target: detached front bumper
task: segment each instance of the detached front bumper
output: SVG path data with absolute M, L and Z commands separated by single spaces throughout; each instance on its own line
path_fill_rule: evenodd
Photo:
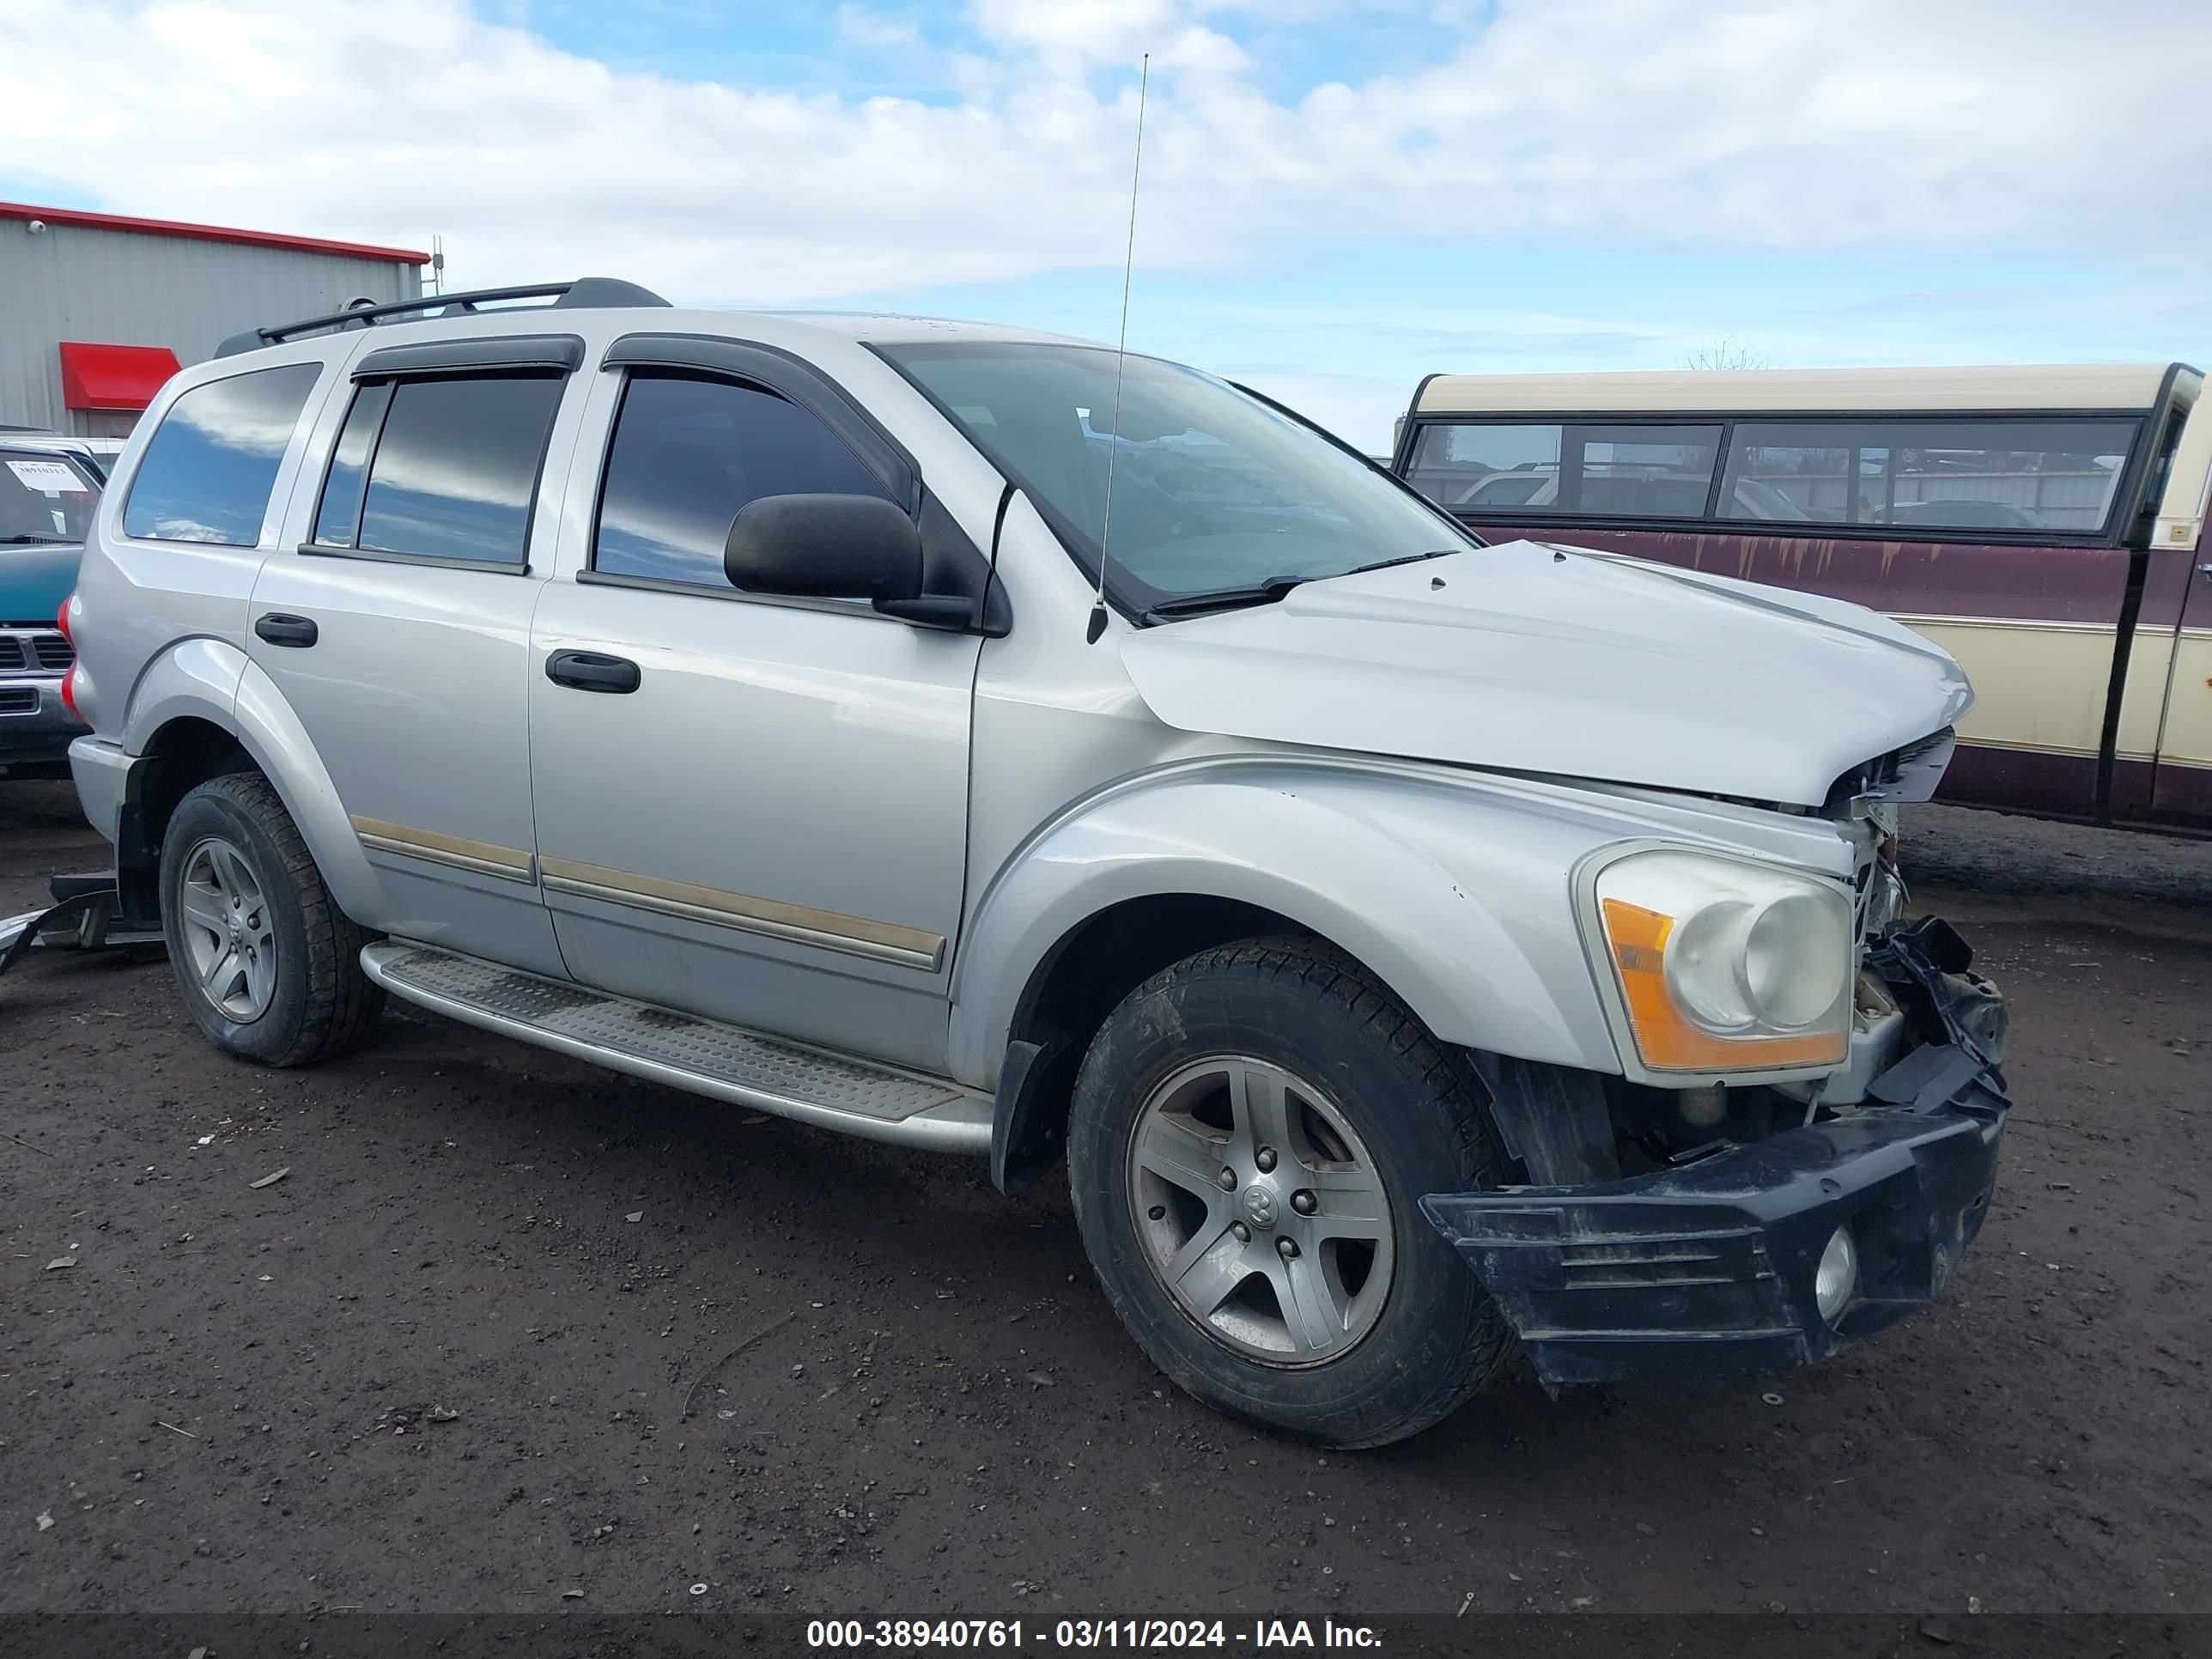
M 1964 946 L 1939 922 L 1893 939 L 1877 965 L 1925 1038 L 1873 1082 L 1868 1106 L 1654 1173 L 1599 1184 L 1429 1195 L 1421 1207 L 1485 1283 L 1547 1385 L 1770 1370 L 1820 1360 L 1936 1298 L 1986 1217 L 2008 1103 L 1995 1060 L 2001 1048 L 2002 1004 L 1986 984 L 1966 975 Z M 1837 1229 L 1848 1227 L 1857 1252 L 1856 1291 L 1832 1320 L 1821 1316 L 1814 1292 L 1816 1266 Z

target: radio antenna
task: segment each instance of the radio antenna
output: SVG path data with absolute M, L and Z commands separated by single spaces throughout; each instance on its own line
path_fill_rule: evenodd
M 1099 560 L 1093 606 L 1086 628 L 1086 643 L 1095 644 L 1107 629 L 1108 610 L 1103 592 L 1110 546 L 1111 509 L 1120 438 L 1119 432 L 1130 293 L 1133 264 L 1133 246 L 1141 168 L 1142 142 L 1148 84 L 1149 52 L 1142 57 L 1135 146 L 1115 372 L 1113 411 Z

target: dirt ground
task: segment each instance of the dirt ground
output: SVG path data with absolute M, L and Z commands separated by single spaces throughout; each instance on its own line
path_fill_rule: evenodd
M 2212 1299 L 2205 1143 L 2212 1130 L 2212 846 L 1930 810 L 1907 828 L 1917 900 L 1958 920 L 2014 1000 L 2015 1112 L 1993 1215 L 1946 1303 L 1824 1369 L 1771 1379 L 1546 1395 L 1524 1380 L 1412 1443 L 1375 1455 L 1319 1455 L 1219 1419 L 1170 1389 L 1115 1326 L 1091 1281 L 1061 1189 L 1009 1204 L 972 1164 L 874 1147 L 715 1105 L 403 1010 L 345 1062 L 276 1074 L 222 1060 L 196 1034 L 157 958 L 47 958 L 0 983 L 0 1612 L 339 1608 L 530 1613 L 694 1607 L 805 1613 L 1022 1616 L 1565 1611 L 1927 1614 L 2212 1612 Z M 0 915 L 35 906 L 46 874 L 102 862 L 65 787 L 0 784 Z

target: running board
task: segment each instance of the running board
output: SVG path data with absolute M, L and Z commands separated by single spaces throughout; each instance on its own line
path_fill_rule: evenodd
M 625 1073 L 825 1128 L 908 1147 L 984 1155 L 990 1150 L 993 1126 L 992 1097 L 936 1079 L 549 980 L 434 947 L 391 939 L 366 946 L 360 960 L 366 974 L 397 996 L 450 1018 Z

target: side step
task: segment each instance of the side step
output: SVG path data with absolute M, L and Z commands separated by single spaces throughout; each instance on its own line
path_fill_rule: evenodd
M 992 1097 L 945 1081 L 629 1000 L 418 944 L 392 940 L 367 945 L 361 963 L 370 978 L 406 1000 L 456 1019 L 635 1076 L 826 1128 L 906 1146 L 983 1155 L 989 1152 L 993 1124 Z

